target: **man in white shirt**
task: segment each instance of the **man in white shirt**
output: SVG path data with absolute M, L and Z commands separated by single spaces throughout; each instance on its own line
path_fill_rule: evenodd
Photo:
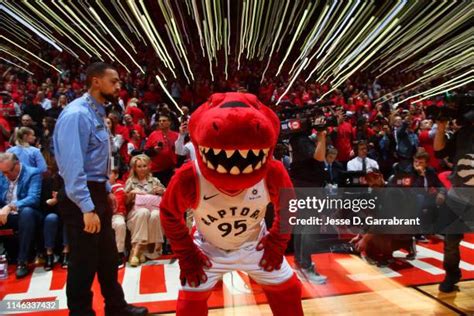
M 185 142 L 185 139 L 188 134 L 188 125 L 187 121 L 182 123 L 179 130 L 179 134 L 178 138 L 175 143 L 175 153 L 178 155 L 185 156 L 187 161 L 191 160 L 192 161 L 196 160 L 196 154 L 194 146 L 191 141 Z
M 367 157 L 368 147 L 366 142 L 362 140 L 362 141 L 358 142 L 357 147 L 357 156 L 348 162 L 347 167 L 347 171 L 361 171 L 368 172 L 372 170 L 379 170 L 379 166 L 377 161 Z

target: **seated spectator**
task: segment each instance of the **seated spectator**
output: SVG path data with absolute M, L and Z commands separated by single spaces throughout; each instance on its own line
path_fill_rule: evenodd
M 59 230 L 63 236 L 61 237 L 63 247 L 60 259 L 61 266 L 64 270 L 68 267 L 69 253 L 69 245 L 65 227 L 62 224 L 57 206 L 58 202 L 57 196 L 58 192 L 62 185 L 62 180 L 59 176 L 55 160 L 52 155 L 48 155 L 48 171 L 43 176 L 41 195 L 41 210 L 44 216 L 43 225 L 44 248 L 46 249 L 46 256 L 44 266 L 44 270 L 49 271 L 54 268 L 54 248 L 55 248 Z
M 324 162 L 319 162 L 319 166 L 323 168 L 322 173 L 324 180 L 324 185 L 330 184 L 334 184 L 338 185 L 341 180 L 341 174 L 344 170 L 343 164 L 336 160 L 338 153 L 337 149 L 333 147 L 328 147 L 326 151 L 325 160 Z
M 14 153 L 21 163 L 28 166 L 39 169 L 40 173 L 46 172 L 47 168 L 45 160 L 41 153 L 40 149 L 37 148 L 31 145 L 35 144 L 36 138 L 34 130 L 28 127 L 22 127 L 17 131 L 16 140 L 16 146 L 9 148 L 6 152 Z
M 398 250 L 403 249 L 409 252 L 408 258 L 410 259 L 412 254 L 416 253 L 414 240 L 411 235 L 395 234 L 380 234 L 371 232 L 371 227 L 369 226 L 363 230 L 367 231 L 363 234 L 359 234 L 350 241 L 354 246 L 355 250 L 365 257 L 369 263 L 378 265 L 379 266 L 385 266 L 394 261 L 393 252 Z M 385 186 L 383 176 L 379 171 L 375 170 L 375 171 L 368 173 L 365 178 L 369 187 L 374 188 L 380 188 Z
M 18 231 L 19 241 L 19 251 L 17 261 L 16 278 L 24 278 L 29 272 L 27 264 L 30 247 L 35 235 L 35 231 L 40 224 L 41 220 L 41 214 L 38 209 L 40 202 L 41 186 L 42 176 L 39 170 L 22 164 L 14 153 L 0 153 L 0 170 L 2 173 L 0 176 L 0 227 L 4 226 Z
M 126 200 L 126 196 L 124 188 L 123 182 L 119 180 L 119 174 L 118 169 L 112 169 L 109 177 L 109 181 L 111 185 L 111 189 L 116 199 L 116 207 L 113 211 L 112 222 L 112 228 L 114 229 L 117 248 L 118 249 L 119 257 L 118 268 L 124 268 L 125 250 L 126 228 L 126 223 L 125 219 L 127 215 Z
M 357 150 L 357 156 L 348 162 L 347 167 L 347 171 L 360 171 L 367 172 L 373 170 L 379 170 L 379 166 L 377 162 L 372 159 L 367 157 L 368 151 L 368 147 L 366 141 L 359 141 L 356 148 Z
M 132 248 L 129 259 L 130 265 L 134 267 L 145 261 L 144 255 L 145 251 L 144 247 L 148 245 L 148 251 L 151 260 L 162 252 L 163 236 L 159 215 L 159 203 L 161 198 L 158 196 L 164 194 L 165 188 L 158 179 L 152 176 L 150 169 L 150 158 L 145 155 L 139 155 L 132 158 L 130 164 L 131 172 L 126 184 L 125 191 L 127 194 L 127 205 L 131 206 L 131 210 L 127 216 L 127 226 L 131 233 L 132 244 Z
M 136 130 L 132 130 L 131 129 L 129 142 L 127 144 L 127 152 L 128 158 L 142 153 L 143 148 L 142 139 L 139 132 Z

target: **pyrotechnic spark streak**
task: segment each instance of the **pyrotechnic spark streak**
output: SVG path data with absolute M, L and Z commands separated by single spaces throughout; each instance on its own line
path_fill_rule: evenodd
M 192 0 L 192 5 L 195 18 L 195 22 L 198 30 L 198 34 L 199 36 L 202 53 L 203 55 L 202 54 L 203 58 L 205 56 L 204 43 L 203 33 L 200 25 L 201 21 L 197 5 L 196 4 L 196 0 Z
M 22 62 L 26 65 L 29 65 L 29 63 L 18 56 L 12 53 L 4 48 L 2 47 L 4 46 L 0 46 L 0 51 L 2 51 L 7 54 L 17 59 L 21 62 Z
M 327 46 L 330 45 L 349 20 L 351 16 L 359 4 L 361 0 L 357 0 L 357 1 L 351 8 L 349 12 L 344 18 L 344 19 L 339 27 L 336 32 L 333 33 L 332 30 L 328 35 L 332 33 L 332 36 L 329 40 L 325 41 L 324 39 L 323 43 L 326 43 L 318 49 L 316 58 L 319 59 L 321 55 L 324 51 Z M 342 14 L 337 22 L 336 20 L 336 24 L 338 24 L 338 21 L 342 18 Z M 346 11 L 349 6 L 350 5 L 348 5 L 345 10 Z M 352 1 L 347 2 L 350 4 L 351 2 Z
M 283 66 L 283 65 L 288 57 L 293 46 L 301 31 L 301 26 L 302 26 L 304 21 L 306 18 L 307 14 L 309 11 L 310 6 L 308 6 L 308 7 L 304 12 L 301 20 L 296 31 L 294 36 L 280 65 L 278 68 L 276 75 L 278 75 L 280 72 Z
M 267 70 L 269 66 L 271 59 L 271 55 L 272 55 L 275 48 L 276 42 L 281 30 L 283 23 L 284 18 L 288 7 L 289 2 L 287 0 L 285 8 L 283 12 L 283 18 L 282 18 L 278 28 L 277 33 L 273 42 L 271 50 L 269 55 L 268 60 L 266 67 L 262 73 L 261 82 L 263 82 L 264 77 Z
M 102 11 L 104 13 L 114 26 L 117 31 L 119 32 L 122 37 L 126 42 L 132 49 L 135 53 L 137 53 L 135 48 L 131 41 L 123 31 L 119 24 L 118 23 L 115 19 L 110 13 L 100 0 L 96 0 L 96 2 Z
M 175 106 L 178 111 L 183 115 L 184 113 L 166 88 L 161 79 L 157 74 L 156 77 L 156 78 L 160 86 L 163 90 L 170 100 Z
M 123 17 L 125 17 L 125 19 L 124 19 L 129 27 L 131 26 L 133 28 L 134 32 L 132 30 L 132 32 L 137 38 L 139 40 L 143 41 L 143 42 L 146 47 L 146 43 L 145 39 L 142 36 L 135 24 L 134 25 L 133 20 L 125 9 L 120 1 L 117 2 L 118 6 L 115 7 L 117 11 L 117 12 L 121 12 Z M 116 0 L 112 0 L 114 4 Z M 140 20 L 140 18 L 137 18 L 137 20 Z
M 51 2 L 63 13 L 63 15 L 67 16 L 70 21 L 75 24 L 79 24 L 83 27 L 81 29 L 84 34 L 103 52 L 112 60 L 114 60 L 107 47 L 104 48 L 102 43 L 97 39 L 93 33 L 92 34 L 88 33 L 91 32 L 84 24 L 74 13 L 67 5 L 62 2 L 58 2 L 64 7 L 64 9 L 55 2 Z M 102 56 L 96 51 L 98 57 L 102 59 Z M 83 43 L 87 43 L 87 41 L 83 40 Z M 67 12 L 63 11 L 66 10 Z M 71 29 L 70 26 L 69 29 Z
M 295 12 L 298 6 L 299 1 L 294 1 L 293 3 L 294 5 L 291 11 L 289 18 L 288 23 L 286 23 L 286 27 L 282 34 L 282 35 L 280 38 L 279 44 L 277 48 L 277 52 L 279 52 L 283 39 L 287 33 L 295 15 Z M 311 5 L 311 3 L 309 3 L 308 6 L 309 8 Z
M 301 71 L 302 71 L 305 65 L 308 61 L 308 58 L 305 58 L 304 60 L 288 85 L 287 89 L 286 89 L 282 95 L 281 95 L 276 103 L 277 105 L 281 102 L 282 98 L 286 95 L 291 88 L 294 82 L 299 75 Z
M 225 66 L 225 70 L 224 68 L 225 76 L 225 80 L 228 80 L 228 48 L 227 44 L 228 43 L 224 44 Z M 227 22 L 227 18 L 224 18 L 224 37 L 227 38 L 227 36 L 229 25 Z
M 213 8 L 214 20 L 216 27 L 216 34 L 215 36 L 217 45 L 215 46 L 218 48 L 220 48 L 222 42 L 221 29 L 222 25 L 220 24 L 222 23 L 221 20 L 220 0 L 214 0 L 213 4 Z
M 33 6 L 27 2 L 25 0 L 24 4 L 32 11 L 43 21 L 47 23 L 48 25 L 54 29 L 60 34 L 67 37 L 67 34 L 57 25 L 59 24 L 53 22 L 47 17 Z M 67 52 L 79 60 L 79 56 L 75 53 L 75 51 L 70 48 L 55 37 L 53 37 L 57 43 L 58 42 L 62 47 L 64 47 Z M 90 58 L 90 54 L 85 49 L 80 46 L 80 47 Z
M 60 25 L 66 30 L 76 37 L 76 38 L 79 43 L 75 45 L 85 52 L 88 57 L 92 56 L 91 52 L 101 58 L 101 54 L 91 45 L 77 32 L 72 28 L 71 28 L 67 22 L 66 22 L 45 4 L 42 2 L 37 2 L 37 4 L 51 16 L 57 24 L 61 34 L 75 42 L 77 42 L 70 37 L 66 32 L 62 30 L 59 26 Z M 63 10 L 59 8 L 62 13 L 65 14 Z M 87 52 L 86 48 L 89 50 Z M 52 3 L 57 5 L 54 2 Z
M 241 20 L 240 36 L 240 40 L 239 42 L 240 46 L 237 58 L 237 70 L 240 70 L 240 57 L 242 53 L 245 46 L 244 40 L 245 42 L 246 23 L 247 17 L 246 19 L 247 11 L 247 1 L 244 0 L 243 3 L 242 15 Z
M 190 83 L 190 81 L 188 77 L 184 66 L 182 62 L 181 58 L 178 58 L 178 61 L 182 69 L 184 75 L 188 83 L 189 85 Z M 174 50 L 176 55 L 178 56 L 179 54 L 176 50 L 176 46 L 174 45 L 172 45 L 173 50 Z M 170 38 L 171 36 L 168 28 L 165 24 L 165 28 L 167 33 Z
M 188 33 L 184 20 L 180 7 L 180 2 L 176 2 L 176 6 L 178 7 L 178 12 L 181 22 L 182 28 L 184 32 L 186 39 L 187 43 L 190 44 L 191 44 Z M 187 5 L 187 0 L 186 3 Z
M 322 13 L 319 17 L 317 22 L 313 29 L 312 33 L 309 35 L 308 39 L 311 38 L 311 39 L 308 44 L 304 43 L 305 49 L 304 47 L 303 55 L 307 56 L 308 52 L 308 50 L 312 48 L 318 39 L 328 20 L 337 3 L 335 0 L 331 5 L 330 8 L 327 4 L 324 8 Z M 313 36 L 314 32 L 317 32 L 316 35 Z
M 372 16 L 369 20 L 363 27 L 359 32 L 346 47 L 343 51 L 339 56 L 343 56 L 341 57 L 336 59 L 327 69 L 331 69 L 344 55 L 353 45 L 363 33 L 372 23 L 374 21 L 375 17 Z M 314 72 L 315 71 L 312 71 L 305 80 L 306 83 L 311 77 Z M 321 73 L 324 74 L 324 73 L 325 72 Z
M 206 19 L 208 26 L 209 35 L 210 49 L 212 57 L 216 57 L 216 54 L 215 33 L 214 32 L 213 19 L 211 11 L 211 5 L 210 0 L 205 0 L 204 3 L 205 7 Z
M 474 82 L 474 76 L 471 76 L 468 80 L 458 83 L 455 85 L 440 91 L 439 90 L 431 94 L 426 95 L 426 96 L 419 99 L 413 102 L 413 103 L 417 103 L 424 100 L 432 97 L 438 95 L 442 94 L 446 92 L 451 91 L 468 84 Z
M 403 62 L 415 54 L 416 54 L 416 51 L 420 51 L 432 43 L 443 35 L 448 33 L 454 28 L 456 24 L 462 22 L 462 12 L 459 12 L 446 22 L 452 21 L 445 27 L 441 31 L 437 31 L 437 35 L 433 37 L 432 33 L 427 33 L 428 29 L 421 35 L 425 34 L 425 36 L 411 45 L 403 52 L 394 57 L 392 60 L 399 60 L 387 68 L 381 67 L 381 72 L 380 76 L 384 74 Z M 438 29 L 443 24 L 440 22 L 435 25 Z M 429 28 L 434 31 L 436 28 Z M 443 20 L 447 18 L 444 16 Z
M 29 44 L 33 43 L 32 40 L 32 38 L 28 36 L 17 31 L 18 27 L 13 27 L 7 22 L 6 24 L 2 23 L 5 21 L 0 21 L 1 22 L 0 25 L 3 32 L 8 32 L 15 37 L 17 37 L 18 41 L 19 41 L 25 44 Z M 34 45 L 37 47 L 36 42 Z
M 472 74 L 474 70 L 471 70 L 446 82 L 442 84 L 430 89 L 425 91 L 411 96 L 397 103 L 402 103 L 406 101 L 425 94 L 429 94 L 435 91 L 436 91 L 440 90 L 446 86 L 450 87 L 446 90 L 448 91 L 455 88 L 452 86 L 459 87 L 468 83 L 468 82 L 472 82 L 473 78 L 472 76 L 471 76 L 465 80 L 457 80 L 464 77 L 467 75 Z M 434 94 L 438 94 L 437 92 Z
M 192 80 L 194 80 L 194 76 L 189 63 L 186 52 L 179 37 L 177 39 L 178 47 L 180 47 L 182 51 L 185 62 L 187 66 L 189 72 L 191 76 Z M 175 30 L 176 34 L 177 32 L 177 28 L 174 19 L 171 19 L 172 25 Z
M 209 64 L 209 69 L 211 76 L 211 80 L 214 81 L 214 77 L 212 69 L 212 58 L 209 45 L 206 45 L 207 53 Z M 204 19 L 202 22 L 203 23 L 204 37 L 206 43 L 208 42 L 209 36 L 209 32 L 207 27 L 207 23 Z
M 379 35 L 383 28 L 393 20 L 398 12 L 404 7 L 407 2 L 406 0 L 402 0 L 399 4 L 397 4 L 382 22 L 378 25 L 376 29 L 372 31 L 368 37 L 360 44 L 356 50 L 347 57 L 339 67 L 341 70 L 349 61 L 349 60 L 354 58 L 354 56 L 359 55 L 362 50 L 366 48 L 369 43 L 373 41 L 375 37 Z
M 358 57 L 348 66 L 346 71 L 356 63 L 359 64 L 353 68 L 342 78 L 338 82 L 334 83 L 340 76 L 341 78 L 342 73 L 338 75 L 333 81 L 332 79 L 333 87 L 320 97 L 319 101 L 320 100 L 333 91 L 341 84 L 344 82 L 363 65 L 364 65 L 366 61 L 370 59 L 379 49 L 385 45 L 388 40 L 401 28 L 398 25 L 393 32 L 389 36 L 385 36 L 399 21 L 396 17 L 392 22 L 382 33 L 366 50 L 371 50 L 371 53 L 364 59 L 360 62 L 357 61 L 364 55 L 361 55 Z M 380 44 L 376 47 L 372 49 L 373 46 L 379 42 L 382 37 L 386 39 Z
M 227 16 L 228 26 L 227 49 L 229 53 L 231 49 L 230 44 L 231 25 L 230 5 L 230 0 L 227 0 Z
M 20 6 L 14 6 L 15 2 L 10 2 L 4 1 L 3 4 L 11 10 L 34 26 L 36 29 L 41 30 L 42 33 L 46 33 L 50 35 L 51 35 L 48 29 L 39 21 L 28 13 L 23 10 Z
M 7 8 L 2 4 L 0 2 L 0 10 L 2 10 L 6 12 L 6 13 L 10 15 L 21 24 L 28 28 L 29 29 L 42 39 L 47 42 L 54 47 L 59 51 L 62 52 L 62 49 L 53 41 L 45 35 L 43 34 L 32 25 L 16 14 Z
M 34 73 L 32 73 L 32 72 L 17 64 L 9 60 L 2 57 L 0 57 L 0 59 L 1 59 L 14 66 L 18 68 L 23 70 L 31 75 L 34 75 Z
M 142 73 L 145 74 L 145 72 L 142 68 L 135 60 L 124 46 L 117 39 L 113 34 L 106 26 L 103 22 L 100 17 L 95 10 L 91 7 L 89 7 L 89 9 L 94 16 L 97 21 L 106 29 L 108 33 L 113 39 L 127 55 Z M 130 71 L 122 61 L 117 58 L 117 60 L 130 74 Z
M 249 59 L 250 53 L 251 53 L 250 48 L 252 44 L 252 41 L 254 34 L 253 35 L 255 22 L 256 13 L 257 1 L 254 1 L 253 3 L 253 7 L 252 14 L 249 26 L 249 35 L 247 51 L 246 58 Z
M 55 70 L 59 73 L 63 72 L 57 68 L 53 65 L 47 62 L 29 51 L 18 45 L 14 42 L 2 35 L 0 35 L 0 38 L 2 38 L 9 42 L 11 44 L 17 47 L 40 61 L 45 64 L 49 66 Z
M 129 1 L 129 6 L 131 7 L 134 14 L 141 24 L 151 42 L 155 43 L 156 46 L 155 51 L 162 53 L 158 54 L 164 62 L 167 67 L 174 73 L 173 70 L 175 67 L 171 57 L 168 52 L 164 43 L 155 27 L 155 26 L 146 8 L 143 0 L 141 0 L 140 5 L 145 15 L 144 16 L 140 16 L 137 8 L 133 1 Z M 155 38 L 158 40 L 157 42 Z

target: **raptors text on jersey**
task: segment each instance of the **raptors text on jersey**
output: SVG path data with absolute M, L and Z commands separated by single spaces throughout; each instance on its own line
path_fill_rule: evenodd
M 199 193 L 197 206 L 194 210 L 194 219 L 196 227 L 199 232 L 206 241 L 221 249 L 228 250 L 232 250 L 239 249 L 245 242 L 256 241 L 265 225 L 264 220 L 266 209 L 271 200 L 263 179 L 253 186 L 238 193 L 232 196 L 219 190 L 211 183 L 204 178 L 200 171 L 197 163 L 195 163 L 195 169 L 199 187 L 197 191 Z

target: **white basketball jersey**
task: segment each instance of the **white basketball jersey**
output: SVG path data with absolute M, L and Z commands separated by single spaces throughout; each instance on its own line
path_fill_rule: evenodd
M 206 241 L 221 249 L 228 250 L 233 250 L 238 249 L 246 242 L 257 240 L 262 229 L 266 229 L 264 219 L 267 205 L 270 203 L 270 198 L 263 179 L 255 185 L 238 193 L 233 196 L 226 194 L 219 190 L 202 175 L 198 166 L 197 161 L 195 161 L 195 165 L 196 175 L 199 179 L 198 198 L 199 198 L 197 206 L 194 210 L 194 219 L 195 225 L 198 231 Z

